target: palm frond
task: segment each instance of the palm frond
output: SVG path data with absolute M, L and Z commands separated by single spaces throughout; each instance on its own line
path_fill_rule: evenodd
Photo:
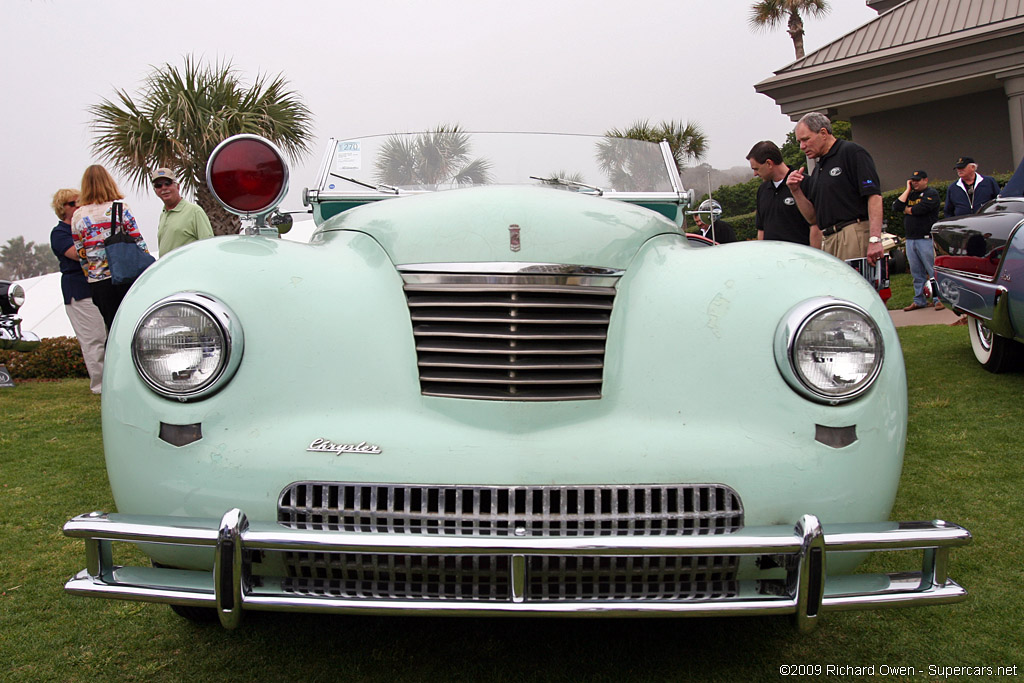
M 216 146 L 226 138 L 239 133 L 263 135 L 280 146 L 294 162 L 308 152 L 312 129 L 312 114 L 299 95 L 289 88 L 283 76 L 270 77 L 258 73 L 251 86 L 246 87 L 229 60 L 208 64 L 192 55 L 186 55 L 181 67 L 167 63 L 152 69 L 135 100 L 124 90 L 117 90 L 116 103 L 106 99 L 89 109 L 93 119 L 94 151 L 122 176 L 126 176 L 138 187 L 147 186 L 151 169 L 165 165 L 177 171 L 184 189 L 194 191 L 202 187 L 208 158 Z

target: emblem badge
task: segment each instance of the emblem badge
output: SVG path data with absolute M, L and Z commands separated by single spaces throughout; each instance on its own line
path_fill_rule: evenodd
M 351 453 L 356 454 L 378 454 L 382 453 L 382 449 L 376 445 L 368 444 L 364 441 L 357 444 L 338 444 L 326 439 L 319 438 L 312 441 L 306 450 L 312 452 L 325 452 L 338 454 L 338 455 Z
M 515 252 L 519 252 L 521 248 L 520 233 L 520 226 L 513 224 L 509 226 L 510 240 L 509 247 L 510 245 L 510 251 Z
M 836 177 L 842 174 L 842 169 L 838 167 L 836 167 L 829 170 L 829 174 L 834 177 Z
M 789 206 L 793 206 L 796 203 L 794 198 L 792 197 L 786 197 L 783 201 L 785 205 Z

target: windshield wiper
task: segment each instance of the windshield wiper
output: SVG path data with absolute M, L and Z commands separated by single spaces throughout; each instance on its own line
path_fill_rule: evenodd
M 545 178 L 534 176 L 528 178 L 540 181 L 544 183 L 591 190 L 599 196 L 602 196 L 604 192 L 602 188 L 569 179 L 558 177 Z
M 329 175 L 376 191 L 386 191 L 395 194 L 400 194 L 400 190 L 396 187 L 385 184 L 380 184 L 374 185 L 349 177 L 344 176 L 330 171 Z

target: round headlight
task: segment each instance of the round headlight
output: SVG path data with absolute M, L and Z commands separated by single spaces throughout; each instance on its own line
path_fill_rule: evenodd
M 206 295 L 195 293 L 180 293 L 162 300 L 146 311 L 136 328 L 132 342 L 132 355 L 137 371 L 148 386 L 158 394 L 183 401 L 207 396 L 223 387 L 236 370 L 242 356 L 242 334 L 236 318 L 224 304 Z
M 785 379 L 795 390 L 813 400 L 833 404 L 849 401 L 861 395 L 873 384 L 882 367 L 884 348 L 880 330 L 867 312 L 852 303 L 822 298 L 804 302 L 790 311 L 780 324 L 776 335 L 775 348 L 776 362 Z

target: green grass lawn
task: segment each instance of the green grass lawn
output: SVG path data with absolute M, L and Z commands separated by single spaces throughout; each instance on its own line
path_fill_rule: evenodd
M 1014 666 L 1024 674 L 1021 523 L 1024 458 L 1021 402 L 1024 374 L 994 376 L 979 368 L 971 355 L 965 327 L 932 326 L 899 331 L 908 366 L 910 423 L 904 474 L 892 518 L 910 520 L 939 517 L 967 526 L 975 536 L 973 545 L 952 551 L 950 574 L 970 590 L 970 600 L 960 605 L 826 615 L 816 632 L 799 635 L 785 618 L 729 618 L 663 620 L 485 619 L 328 616 L 247 613 L 240 629 L 228 632 L 215 625 L 197 626 L 176 616 L 165 606 L 65 596 L 62 583 L 85 565 L 83 543 L 63 537 L 60 526 L 72 515 L 96 509 L 114 509 L 102 456 L 98 398 L 89 394 L 87 380 L 24 383 L 0 393 L 0 681 L 357 681 L 492 680 L 721 681 L 777 680 L 780 665 L 873 666 L 879 679 L 882 666 L 915 667 L 918 676 L 884 676 L 885 680 L 929 681 L 928 666 Z M 870 560 L 872 569 L 888 568 L 889 557 Z M 859 676 L 824 676 L 821 680 L 859 680 Z
M 892 295 L 886 303 L 889 310 L 894 310 L 901 309 L 909 305 L 913 300 L 913 287 L 912 276 L 908 273 L 894 274 L 890 276 L 890 287 Z

